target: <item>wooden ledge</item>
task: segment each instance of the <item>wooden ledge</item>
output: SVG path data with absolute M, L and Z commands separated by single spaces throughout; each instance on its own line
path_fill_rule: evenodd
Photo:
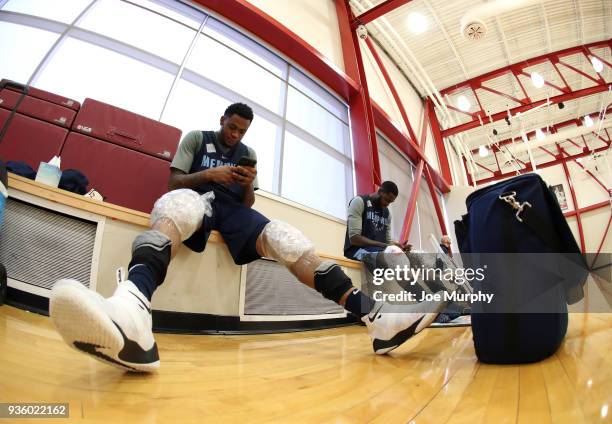
M 149 224 L 150 214 L 145 213 L 106 202 L 96 200 L 61 189 L 37 182 L 21 176 L 12 173 L 8 173 L 8 183 L 9 189 L 13 189 L 46 199 L 46 200 L 112 219 L 148 228 Z M 361 269 L 361 262 L 355 261 L 322 253 L 318 253 L 319 256 L 325 259 L 333 260 L 341 266 L 358 269 Z M 210 242 L 219 243 L 224 243 L 223 238 L 217 231 L 213 231 L 209 239 Z
M 137 225 L 147 227 L 150 215 L 145 213 L 102 201 L 95 200 L 85 196 L 74 193 L 31 180 L 24 177 L 9 173 L 8 185 L 10 189 L 18 190 L 57 203 L 102 216 Z

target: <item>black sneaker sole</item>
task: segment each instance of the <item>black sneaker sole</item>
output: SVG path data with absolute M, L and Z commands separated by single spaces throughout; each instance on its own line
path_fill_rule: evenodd
M 398 347 L 405 342 L 415 334 L 417 334 L 430 325 L 436 318 L 446 305 L 446 302 L 440 302 L 440 303 L 433 312 L 427 313 L 406 329 L 396 334 L 393 338 L 387 340 L 373 339 L 373 349 L 376 354 L 381 355 L 387 354 Z M 418 332 L 417 328 L 423 321 L 424 325 Z
M 61 287 L 54 288 L 50 301 L 50 316 L 56 328 L 64 340 L 69 346 L 82 352 L 97 360 L 120 369 L 133 372 L 153 372 L 159 368 L 159 360 L 156 342 L 147 353 L 139 347 L 141 353 L 136 352 L 134 347 L 136 343 L 126 338 L 123 332 L 106 314 L 102 313 L 86 287 L 75 281 Z M 132 360 L 124 360 L 132 357 Z

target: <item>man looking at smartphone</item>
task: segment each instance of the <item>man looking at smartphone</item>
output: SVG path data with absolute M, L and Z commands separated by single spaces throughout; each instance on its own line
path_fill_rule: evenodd
M 362 261 L 371 269 L 382 265 L 377 263 L 378 253 L 383 252 L 390 246 L 396 246 L 405 251 L 409 251 L 411 247 L 407 242 L 401 243 L 392 239 L 391 234 L 391 215 L 388 206 L 395 201 L 398 194 L 398 187 L 393 181 L 384 181 L 377 192 L 367 195 L 357 196 L 350 201 L 348 208 L 347 229 L 345 237 L 344 253 L 346 258 Z
M 221 128 L 217 131 L 191 131 L 184 137 L 172 162 L 169 189 L 173 190 L 179 188 L 196 188 L 201 187 L 201 192 L 206 192 L 212 190 L 220 191 L 235 198 L 246 206 L 251 207 L 254 203 L 254 191 L 258 189 L 255 167 L 257 159 L 255 151 L 241 142 L 248 128 L 250 121 L 239 114 L 250 115 L 241 109 L 238 103 L 229 108 L 230 117 L 224 115 L 220 119 Z
M 236 264 L 246 264 L 264 256 L 282 263 L 302 282 L 359 317 L 366 324 L 376 353 L 384 354 L 394 349 L 430 324 L 444 305 L 444 301 L 431 301 L 409 306 L 398 312 L 385 303 L 377 303 L 354 287 L 351 281 L 337 264 L 319 258 L 312 243 L 299 230 L 282 221 L 270 220 L 252 208 L 257 184 L 254 151 L 241 142 L 253 119 L 253 112 L 248 105 L 237 103 L 229 106 L 221 117 L 219 131 L 190 131 L 183 140 L 171 165 L 170 191 L 157 200 L 151 213 L 151 229 L 137 236 L 132 245 L 132 256 L 126 280 L 121 279 L 113 296 L 105 298 L 75 280 L 63 279 L 54 284 L 50 301 L 50 315 L 58 331 L 69 345 L 102 361 L 126 370 L 149 372 L 159 368 L 159 357 L 152 329 L 150 302 L 155 289 L 164 282 L 168 266 L 182 243 L 196 252 L 203 252 L 212 229 L 219 231 Z

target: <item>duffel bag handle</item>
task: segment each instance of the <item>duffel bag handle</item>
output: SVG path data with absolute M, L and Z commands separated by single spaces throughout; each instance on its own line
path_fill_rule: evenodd
M 550 245 L 551 238 L 551 234 L 547 232 L 544 232 L 546 227 L 534 213 L 523 213 L 527 208 L 532 209 L 532 204 L 526 201 L 522 202 L 517 201 L 516 197 L 517 195 L 516 191 L 509 191 L 503 193 L 497 197 L 511 206 L 516 212 L 515 216 L 518 221 L 524 224 L 543 242 L 547 245 Z
M 532 206 L 529 202 L 525 201 L 526 202 L 519 203 L 516 199 L 516 191 L 511 191 L 509 192 L 505 192 L 499 195 L 499 199 L 504 201 L 510 205 L 513 209 L 517 211 L 515 215 L 519 222 L 524 222 L 520 215 L 526 207 L 532 208 Z
M 122 137 L 129 140 L 130 141 L 140 145 L 143 143 L 139 140 L 139 137 L 131 134 L 125 131 L 112 127 L 111 127 L 107 133 L 111 136 L 115 135 L 116 136 Z

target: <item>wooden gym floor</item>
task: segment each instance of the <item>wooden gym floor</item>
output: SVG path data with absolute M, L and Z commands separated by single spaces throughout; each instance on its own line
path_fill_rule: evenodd
M 211 336 L 157 335 L 162 365 L 159 373 L 151 375 L 126 374 L 69 349 L 54 330 L 48 318 L 5 305 L 0 308 L 0 402 L 69 402 L 71 419 L 57 419 L 53 422 L 92 421 L 108 423 L 266 422 L 405 423 L 553 423 L 612 422 L 612 321 L 612 314 L 571 315 L 568 335 L 561 349 L 552 357 L 540 363 L 520 366 L 491 366 L 478 363 L 473 350 L 470 328 L 427 329 L 387 357 L 373 355 L 365 328 L 355 326 L 330 330 L 271 335 Z M 43 419 L 10 421 L 41 423 Z

